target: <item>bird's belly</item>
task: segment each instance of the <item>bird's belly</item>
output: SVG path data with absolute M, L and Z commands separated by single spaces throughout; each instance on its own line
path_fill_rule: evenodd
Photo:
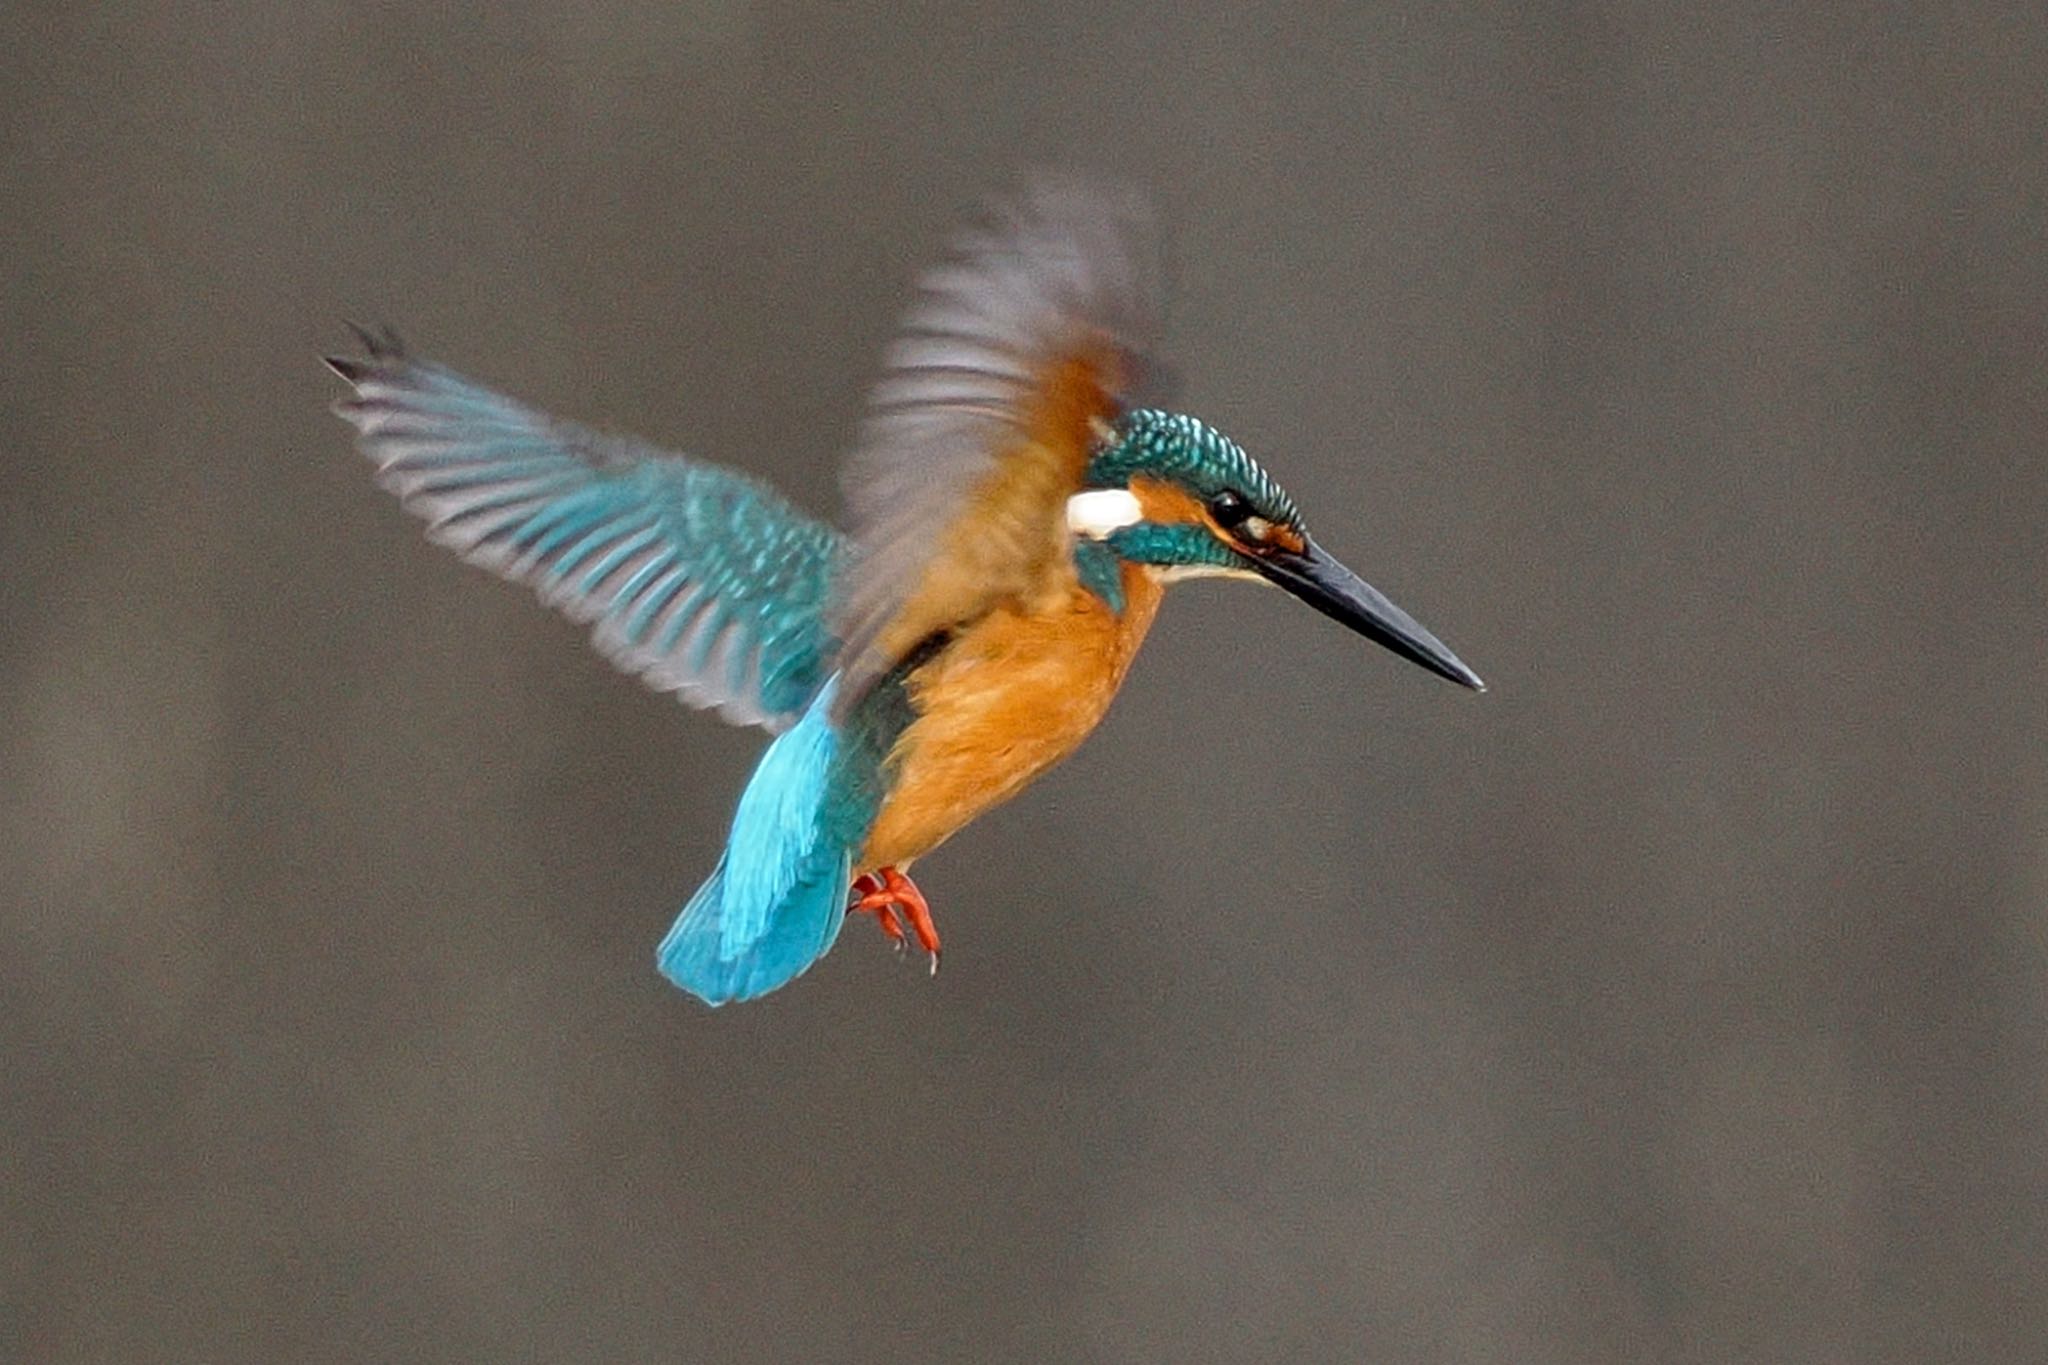
M 893 781 L 859 860 L 860 870 L 906 865 L 976 817 L 1008 799 L 1071 752 L 1104 715 L 1156 611 L 1161 588 L 1151 574 L 1125 567 L 1123 613 L 1115 613 L 1095 595 L 1077 587 L 1066 602 L 1040 612 L 996 611 L 963 631 L 908 680 L 909 696 L 917 715 L 892 749 Z

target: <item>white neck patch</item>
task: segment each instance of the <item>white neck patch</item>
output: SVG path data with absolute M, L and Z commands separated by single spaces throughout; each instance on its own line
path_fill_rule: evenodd
M 1241 580 L 1272 586 L 1266 578 L 1251 569 L 1209 564 L 1151 566 L 1162 583 L 1176 583 L 1195 579 L 1218 578 Z
M 1072 494 L 1067 501 L 1065 511 L 1067 526 L 1072 533 L 1096 540 L 1104 539 L 1114 532 L 1136 524 L 1144 518 L 1137 496 L 1125 489 L 1099 489 Z

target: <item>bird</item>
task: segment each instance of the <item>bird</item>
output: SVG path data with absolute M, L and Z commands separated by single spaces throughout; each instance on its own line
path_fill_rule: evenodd
M 427 536 L 590 627 L 596 649 L 653 688 L 774 735 L 739 796 L 722 856 L 658 945 L 655 963 L 666 979 L 713 1007 L 775 992 L 825 956 L 850 918 L 870 915 L 899 952 L 914 939 L 936 973 L 942 943 L 927 899 L 908 875 L 914 863 L 1065 758 L 1102 720 L 1172 583 L 1209 576 L 1270 584 L 1411 662 L 1476 692 L 1483 681 L 1435 636 L 1320 546 L 1291 497 L 1239 443 L 1194 415 L 1140 403 L 1157 327 L 1159 260 L 1151 214 L 1140 195 L 1080 177 L 1042 176 L 985 205 L 917 285 L 844 463 L 845 531 L 808 516 L 763 482 L 728 468 L 555 417 L 412 353 L 393 331 L 352 326 L 362 353 L 325 359 L 353 391 L 336 405 L 387 490 L 428 525 Z

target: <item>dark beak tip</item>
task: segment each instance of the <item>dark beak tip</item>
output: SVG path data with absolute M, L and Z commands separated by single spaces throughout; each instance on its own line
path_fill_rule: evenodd
M 1489 689 L 1484 680 L 1460 659 L 1446 651 L 1446 657 L 1425 661 L 1424 666 L 1441 677 L 1475 693 L 1486 693 Z
M 1425 669 L 1475 692 L 1486 692 L 1486 683 L 1443 643 L 1382 594 L 1309 540 L 1299 554 L 1266 557 L 1255 565 L 1261 573 L 1300 600 Z

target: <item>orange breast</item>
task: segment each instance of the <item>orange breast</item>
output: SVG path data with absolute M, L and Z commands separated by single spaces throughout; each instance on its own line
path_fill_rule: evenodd
M 1010 798 L 1073 750 L 1099 723 L 1153 620 L 1163 588 L 1154 574 L 1127 564 L 1121 570 L 1126 606 L 1120 617 L 1078 584 L 1064 602 L 1030 613 L 998 609 L 964 631 L 908 681 L 909 698 L 919 717 L 901 734 L 893 751 L 897 780 L 870 833 L 856 871 L 907 865 L 980 814 Z

